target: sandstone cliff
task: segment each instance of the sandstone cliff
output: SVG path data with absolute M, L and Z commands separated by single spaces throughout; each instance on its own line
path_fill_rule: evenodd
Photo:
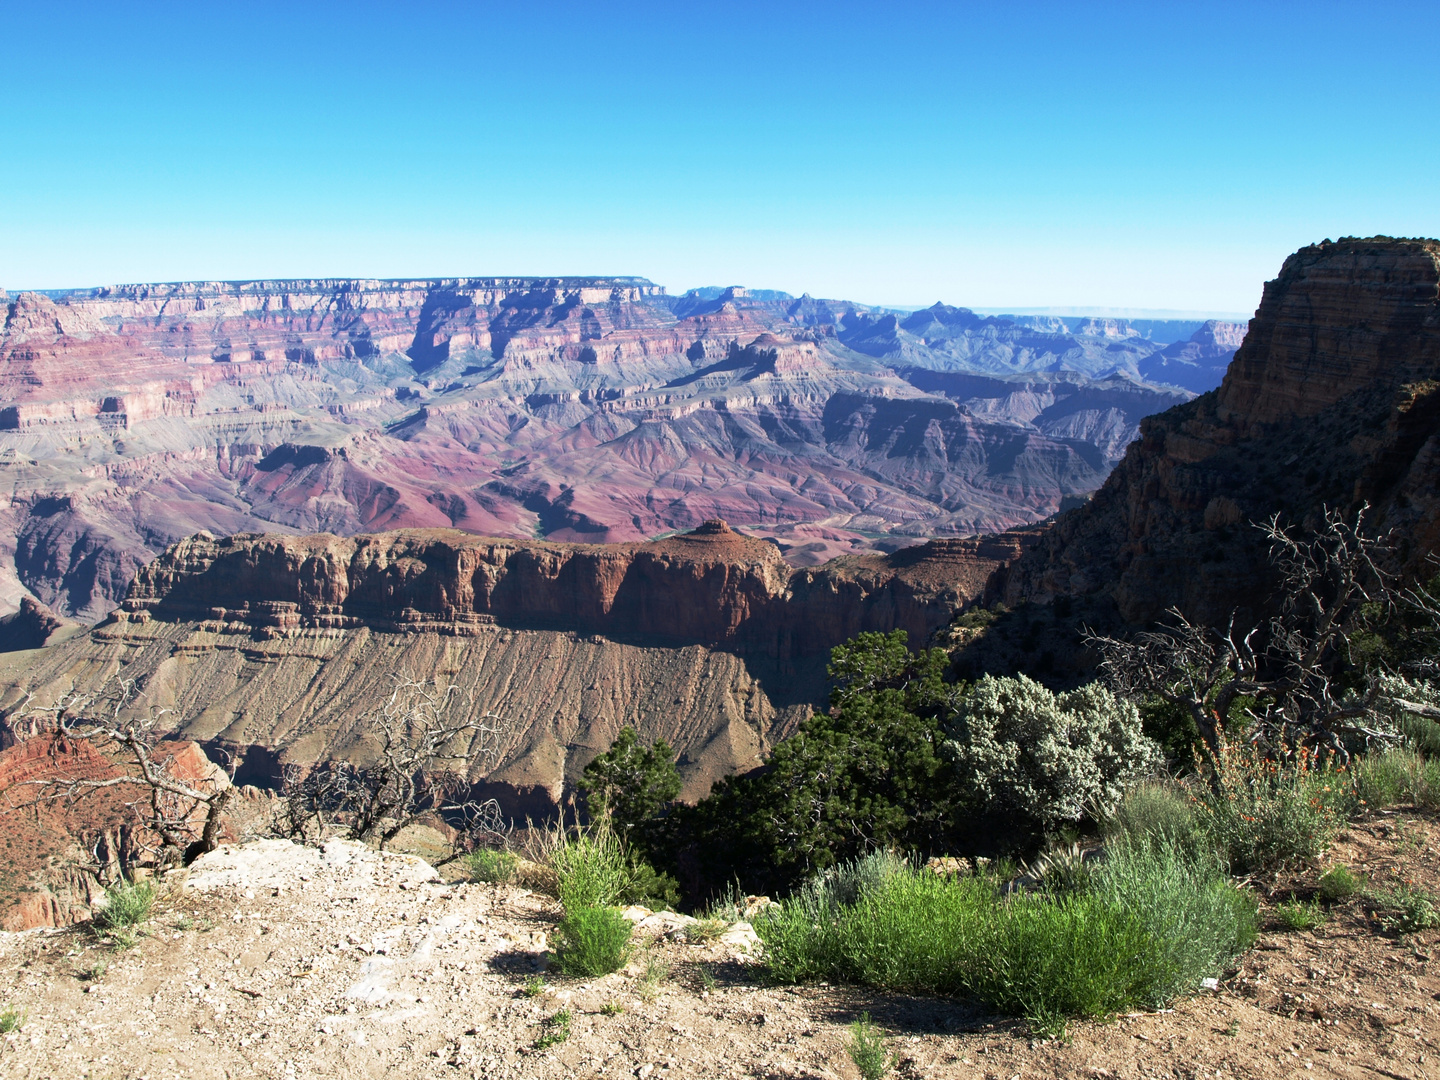
M 1294 524 L 1312 520 L 1323 504 L 1354 510 L 1368 501 L 1374 527 L 1400 526 L 1411 567 L 1440 542 L 1440 241 L 1381 238 L 1340 240 L 1307 247 L 1287 259 L 1278 277 L 1266 285 L 1261 305 L 1219 389 L 1142 422 L 1140 438 L 1089 504 L 1064 514 L 1035 550 L 997 577 L 993 593 L 1013 603 L 1062 595 L 1110 597 L 1128 623 L 1148 623 L 1174 604 L 1201 620 L 1223 621 L 1233 609 L 1251 618 L 1266 606 L 1270 585 L 1262 544 L 1250 524 L 1278 511 Z

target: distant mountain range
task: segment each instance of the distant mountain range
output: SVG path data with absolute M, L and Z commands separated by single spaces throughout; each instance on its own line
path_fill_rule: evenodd
M 191 282 L 0 296 L 0 470 L 9 500 L 0 510 L 0 611 L 31 595 L 61 615 L 93 621 L 114 606 L 137 569 L 170 543 L 195 532 L 361 532 L 400 527 L 450 526 L 498 536 L 588 542 L 647 539 L 719 517 L 777 543 L 792 565 L 810 565 L 844 552 L 894 549 L 927 536 L 990 532 L 1042 519 L 1098 487 L 1146 417 L 1217 386 L 1243 329 L 1228 323 L 1133 325 L 1123 320 L 984 316 L 941 304 L 914 312 L 744 288 L 697 289 L 676 297 L 640 278 L 484 279 Z

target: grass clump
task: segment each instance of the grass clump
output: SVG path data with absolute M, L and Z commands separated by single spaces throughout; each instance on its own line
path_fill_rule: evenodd
M 26 1012 L 22 1007 L 11 1005 L 0 1010 L 0 1035 L 7 1035 L 20 1029 L 24 1025 L 26 1018 Z
M 105 891 L 105 904 L 91 918 L 96 934 L 111 937 L 120 948 L 131 948 L 138 940 L 138 927 L 149 919 L 157 898 L 157 890 L 153 883 L 147 881 L 127 882 L 122 880 L 111 884 Z
M 465 860 L 472 881 L 489 883 L 506 884 L 514 882 L 519 863 L 519 857 L 511 852 L 500 849 L 481 848 L 470 853 Z
M 888 1050 L 880 1031 L 872 1022 L 868 1012 L 862 1012 L 859 1019 L 849 1026 L 850 1037 L 846 1045 L 847 1053 L 856 1066 L 863 1080 L 881 1080 L 893 1067 L 895 1060 Z
M 1426 757 L 1416 750 L 1406 747 L 1393 747 L 1380 752 L 1366 755 L 1358 760 L 1355 770 L 1356 785 L 1359 796 L 1368 807 L 1380 808 L 1404 803 L 1433 808 L 1440 805 L 1440 759 Z
M 1293 931 L 1311 931 L 1324 923 L 1326 917 L 1318 902 L 1306 902 L 1293 899 L 1277 906 L 1276 915 L 1282 925 L 1287 929 Z
M 645 969 L 636 987 L 637 994 L 644 1000 L 648 1002 L 654 1001 L 660 994 L 663 983 L 668 979 L 670 972 L 669 964 L 660 958 L 651 955 L 647 956 Z
M 1319 879 L 1319 897 L 1325 904 L 1333 904 L 1345 901 L 1355 895 L 1361 889 L 1361 880 L 1345 866 L 1337 864 L 1326 871 Z
M 1038 1034 L 1061 1035 L 1070 1017 L 1099 1017 L 1136 1007 L 1156 1007 L 1198 986 L 1202 978 L 1221 973 L 1225 962 L 1254 938 L 1254 902 L 1233 888 L 1214 865 L 1191 859 L 1171 843 L 1150 847 L 1120 844 L 1078 892 L 1000 895 L 988 877 L 945 878 L 905 865 L 863 888 L 851 903 L 840 902 L 822 878 L 755 920 L 771 978 L 784 982 L 832 979 L 911 992 L 967 993 L 981 998 L 1002 1011 L 1026 1017 Z
M 537 997 L 544 993 L 547 987 L 543 978 L 537 975 L 528 978 L 522 987 L 521 993 L 528 998 L 532 998 Z
M 730 924 L 725 919 L 706 915 L 698 918 L 696 922 L 686 927 L 686 939 L 699 944 L 708 943 L 717 939 L 728 929 Z
M 631 954 L 632 925 L 617 908 L 609 907 L 580 907 L 567 910 L 567 914 L 558 926 L 555 959 L 556 966 L 566 975 L 588 977 L 607 975 L 624 966 Z
M 1191 851 L 1200 851 L 1206 843 L 1194 800 L 1184 788 L 1174 782 L 1152 781 L 1138 784 L 1128 790 L 1114 812 L 1104 823 L 1104 832 L 1108 841 L 1123 838 L 1132 843 L 1154 844 L 1167 842 Z
M 673 878 L 658 873 L 647 863 L 636 858 L 609 828 L 598 828 L 573 835 L 549 853 L 549 864 L 556 876 L 556 895 L 566 910 L 644 902 L 654 906 L 670 906 L 679 901 L 678 888 Z
M 534 1044 L 534 1049 L 539 1052 L 564 1042 L 569 1038 L 572 1019 L 572 1014 L 570 1008 L 564 1008 L 542 1021 L 543 1032 Z
M 618 1001 L 614 1000 L 610 1000 L 601 1005 L 599 1010 L 603 1015 L 610 1016 L 622 1015 L 625 1012 L 624 1005 Z

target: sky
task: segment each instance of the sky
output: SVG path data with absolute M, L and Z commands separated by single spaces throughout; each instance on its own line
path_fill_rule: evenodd
M 879 304 L 1176 311 L 1247 316 L 1286 255 L 1304 244 L 1345 235 L 1440 235 L 1440 86 L 1426 59 L 1440 32 L 1440 3 L 989 3 L 513 3 L 293 3 L 6 5 L 0 84 L 0 289 L 61 288 L 144 281 L 332 276 L 640 275 L 670 288 L 738 284 Z

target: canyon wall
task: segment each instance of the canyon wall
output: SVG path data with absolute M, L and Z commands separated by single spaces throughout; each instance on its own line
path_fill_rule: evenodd
M 1236 610 L 1248 621 L 1266 610 L 1273 586 L 1261 538 L 1252 524 L 1278 512 L 1293 525 L 1313 524 L 1324 505 L 1354 513 L 1368 502 L 1372 529 L 1396 528 L 1407 567 L 1418 570 L 1440 542 L 1440 241 L 1378 238 L 1319 243 L 1292 255 L 1265 289 L 1259 309 L 1218 390 L 1141 422 L 1141 436 L 1088 504 L 1065 514 L 1034 550 L 996 577 L 991 595 L 1008 601 L 1102 594 L 1112 598 L 1125 622 L 1147 623 L 1175 604 L 1194 618 L 1221 624 Z
M 481 279 L 206 282 L 125 286 L 6 298 L 0 355 L 0 615 L 30 598 L 60 616 L 94 623 L 118 603 L 136 572 L 168 546 L 193 533 L 354 534 L 400 528 L 455 528 L 490 536 L 593 542 L 637 541 L 722 517 L 776 540 L 792 565 L 815 565 L 837 555 L 891 550 L 929 536 L 981 534 L 1039 520 L 1099 485 L 1145 416 L 1189 398 L 1188 390 L 1146 382 L 1137 365 L 1167 347 L 1115 322 L 1074 327 L 982 317 L 943 305 L 907 316 L 856 304 L 727 289 L 674 297 L 637 278 Z
M 718 777 L 754 765 L 826 695 L 825 665 L 830 648 L 862 631 L 904 630 L 921 644 L 1037 538 L 1033 529 L 980 539 L 941 539 L 886 555 L 849 555 L 819 567 L 791 568 L 777 547 L 712 521 L 689 533 L 643 543 L 584 545 L 486 538 L 452 530 L 413 530 L 349 537 L 197 536 L 175 545 L 139 573 L 119 610 L 89 632 L 42 650 L 0 658 L 0 735 L 23 741 L 36 707 L 72 686 L 99 687 L 122 673 L 144 688 L 140 707 L 173 709 L 172 733 L 243 761 L 237 783 L 275 784 L 281 764 L 335 757 L 362 759 L 371 751 L 366 719 L 398 675 L 459 685 L 466 709 L 507 718 L 500 760 L 472 776 L 478 791 L 498 795 L 511 814 L 548 814 L 563 802 L 584 765 L 629 724 L 648 740 L 664 738 L 678 750 L 686 798 L 702 797 Z

